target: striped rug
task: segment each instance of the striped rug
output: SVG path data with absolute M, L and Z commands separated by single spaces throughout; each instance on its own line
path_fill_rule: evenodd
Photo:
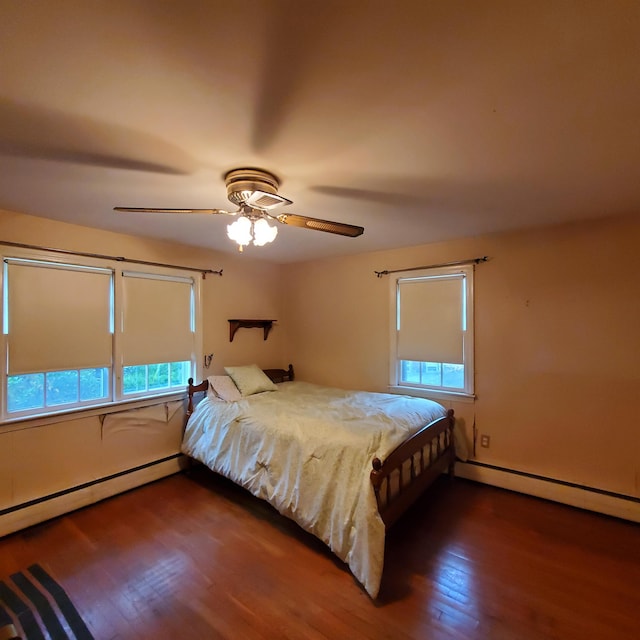
M 0 581 L 0 637 L 13 637 L 8 631 L 13 624 L 19 638 L 26 640 L 94 640 L 92 635 L 65 591 L 39 564 L 32 564 L 26 571 L 14 573 L 5 581 Z

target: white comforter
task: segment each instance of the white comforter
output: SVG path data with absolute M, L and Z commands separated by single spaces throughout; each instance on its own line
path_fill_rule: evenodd
M 278 384 L 278 391 L 260 393 L 237 402 L 218 402 L 207 399 L 200 402 L 188 423 L 182 447 L 183 452 L 244 487 L 256 496 L 266 500 L 283 514 L 326 543 L 335 554 L 347 564 L 373 599 L 378 595 L 384 560 L 385 527 L 378 513 L 374 494 L 369 477 L 373 457 L 384 459 L 397 445 L 421 427 L 446 413 L 441 405 L 426 399 L 388 394 L 344 391 L 300 382 Z

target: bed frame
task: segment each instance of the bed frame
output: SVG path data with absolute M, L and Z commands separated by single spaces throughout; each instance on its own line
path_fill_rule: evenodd
M 453 432 L 454 424 L 454 412 L 450 408 L 446 415 L 426 425 L 392 451 L 384 461 L 374 457 L 370 475 L 380 515 L 388 530 L 398 519 L 429 486 L 446 470 L 453 479 L 456 458 Z M 271 380 L 276 383 L 295 380 L 293 367 L 290 363 L 288 369 L 265 369 L 264 371 Z M 196 385 L 189 378 L 187 420 L 193 412 L 193 394 L 208 391 L 208 380 Z

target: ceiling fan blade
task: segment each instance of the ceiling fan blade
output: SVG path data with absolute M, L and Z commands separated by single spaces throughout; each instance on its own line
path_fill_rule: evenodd
M 21 158 L 70 163 L 89 166 L 158 173 L 172 175 L 188 175 L 196 169 L 196 162 L 177 147 L 151 135 L 122 126 L 92 118 L 76 115 L 29 103 L 15 102 L 3 98 L 0 102 L 0 154 Z M 158 162 L 156 158 L 172 158 L 170 163 Z
M 146 213 L 185 213 L 208 214 L 222 214 L 233 215 L 238 212 L 230 212 L 219 209 L 180 209 L 158 208 L 119 207 L 114 207 L 115 211 L 123 212 Z
M 361 236 L 364 231 L 363 227 L 302 216 L 295 214 L 281 214 L 276 217 L 278 221 L 284 224 L 311 229 L 351 237 Z

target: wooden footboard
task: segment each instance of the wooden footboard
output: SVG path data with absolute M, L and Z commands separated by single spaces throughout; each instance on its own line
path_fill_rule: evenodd
M 380 516 L 388 529 L 441 473 L 447 469 L 453 477 L 455 461 L 455 449 L 453 433 L 454 421 L 454 412 L 450 409 L 445 416 L 427 425 L 395 449 L 384 462 L 375 457 L 373 461 L 373 469 L 370 475 L 376 497 Z

